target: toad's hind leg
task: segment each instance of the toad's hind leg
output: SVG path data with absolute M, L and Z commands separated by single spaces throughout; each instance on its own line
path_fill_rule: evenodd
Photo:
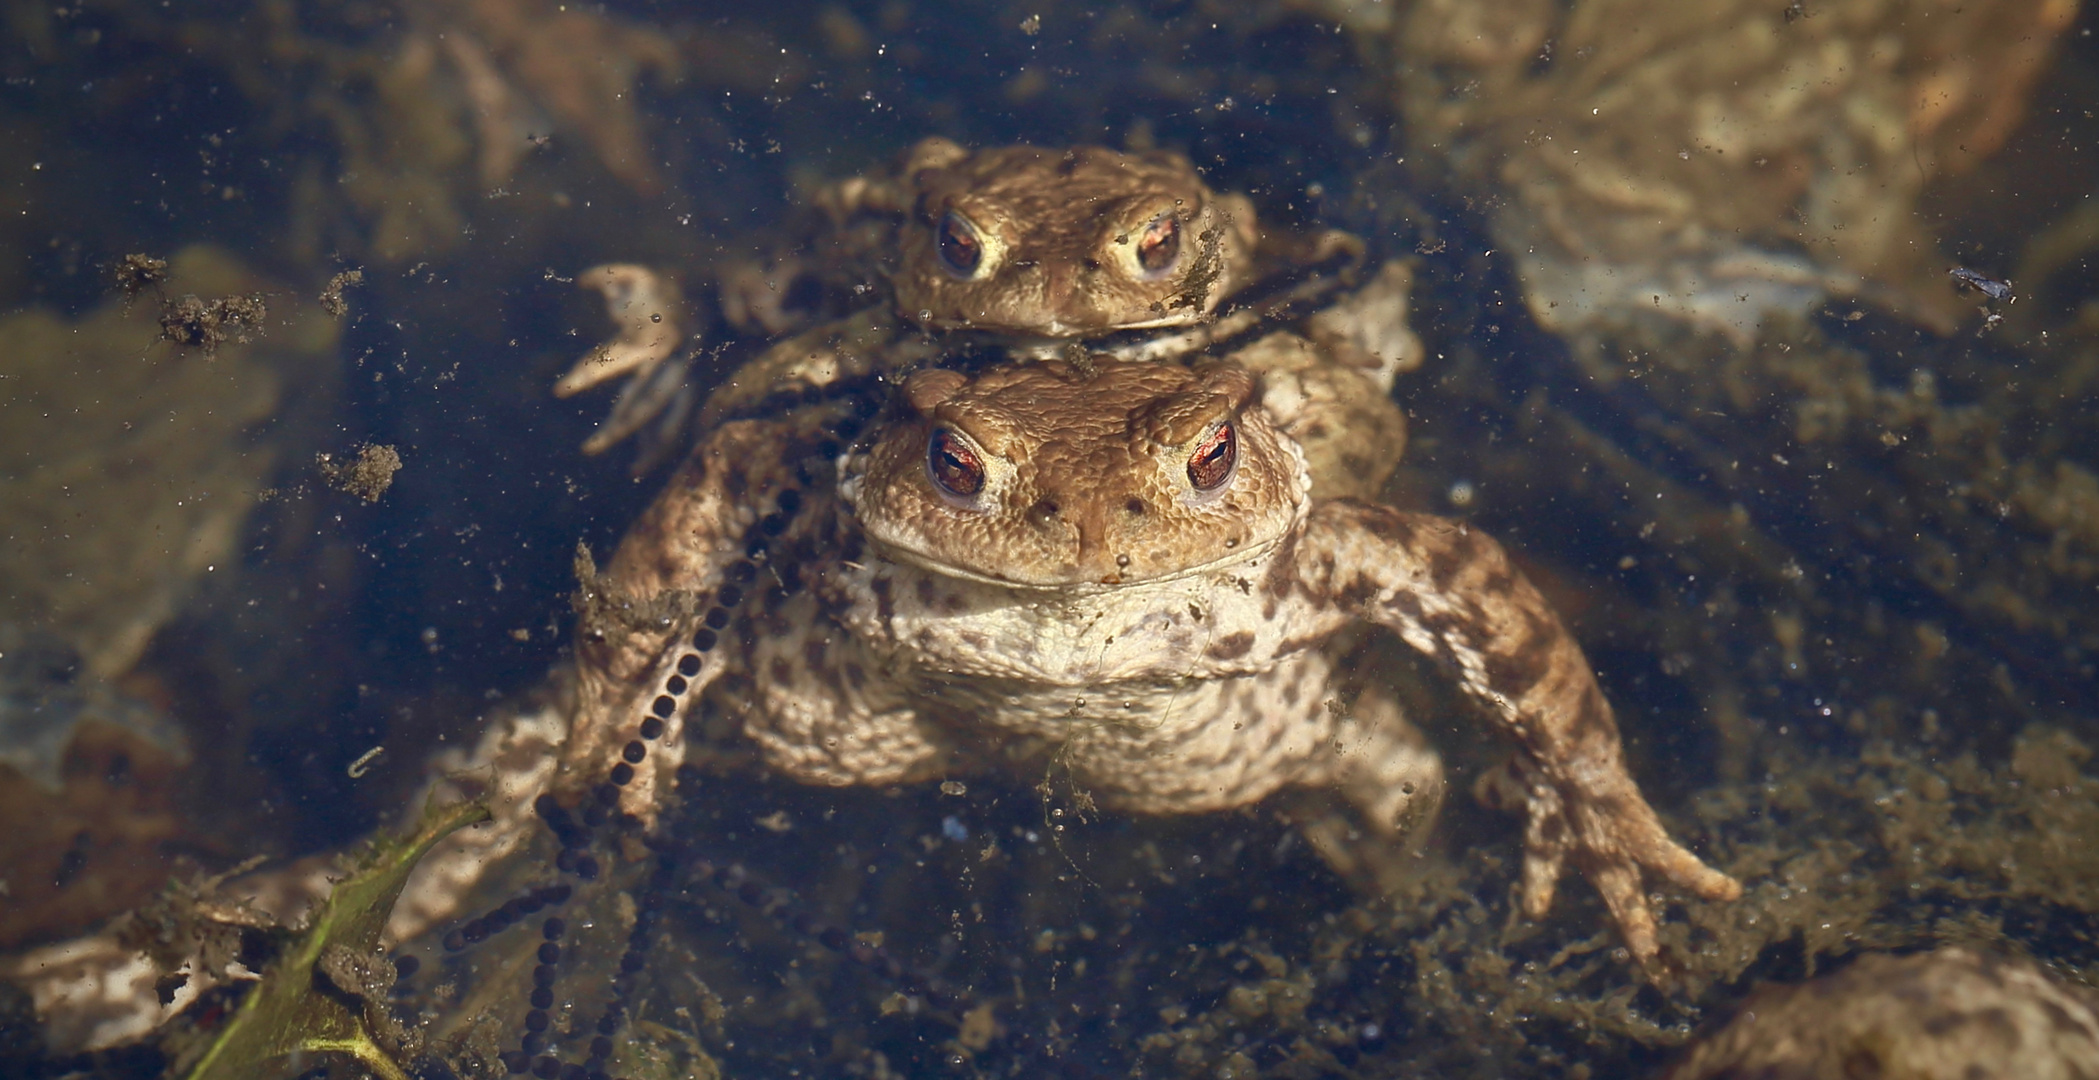
M 1665 883 L 1710 900 L 1739 898 L 1741 885 L 1703 862 L 1671 837 L 1628 773 L 1611 708 L 1573 635 L 1495 541 L 1465 523 L 1337 500 L 1317 507 L 1295 559 L 1306 572 L 1293 585 L 1304 597 L 1341 608 L 1396 632 L 1404 642 L 1444 662 L 1494 725 L 1517 746 L 1516 766 L 1529 795 L 1522 910 L 1532 919 L 1545 915 L 1564 864 L 1571 860 L 1597 886 L 1633 957 L 1646 966 L 1659 958 L 1659 945 L 1648 887 Z
M 1414 876 L 1414 859 L 1431 830 L 1447 786 L 1441 759 L 1387 691 L 1372 686 L 1361 693 L 1345 714 L 1337 717 L 1327 752 L 1315 759 L 1313 772 L 1305 778 L 1307 788 L 1336 795 L 1350 813 L 1333 806 L 1334 798 L 1322 798 L 1329 812 L 1317 813 L 1301 824 L 1301 832 L 1336 872 L 1362 890 L 1378 894 L 1390 893 Z
M 1441 805 L 1446 783 L 1440 755 L 1427 743 L 1420 731 L 1404 716 L 1397 701 L 1380 689 L 1363 692 L 1347 716 L 1341 719 L 1335 737 L 1335 778 L 1344 796 L 1363 814 L 1368 824 L 1388 838 L 1417 838 L 1427 831 Z

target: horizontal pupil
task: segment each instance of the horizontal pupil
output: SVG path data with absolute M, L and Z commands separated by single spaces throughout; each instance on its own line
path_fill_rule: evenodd
M 937 236 L 941 258 L 957 271 L 965 273 L 974 272 L 981 259 L 981 242 L 971 229 L 951 215 L 941 221 Z
M 945 432 L 936 434 L 930 447 L 929 464 L 936 480 L 951 493 L 962 496 L 974 495 L 981 489 L 983 478 L 981 465 L 974 454 L 959 445 L 953 436 Z
M 1139 243 L 1137 254 L 1139 263 L 1147 270 L 1155 271 L 1162 270 L 1172 261 L 1178 251 L 1178 227 L 1176 221 L 1170 218 L 1156 222 L 1148 228 Z
M 1200 445 L 1190 459 L 1187 467 L 1190 479 L 1200 490 L 1210 490 L 1222 485 L 1235 459 L 1235 445 L 1233 433 L 1228 425 L 1216 430 L 1204 444 Z

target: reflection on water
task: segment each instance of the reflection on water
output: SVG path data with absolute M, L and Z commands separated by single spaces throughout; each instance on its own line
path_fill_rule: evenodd
M 2093 17 L 2070 0 L 1855 4 L 1306 2 L 1106 5 L 856 3 L 686 8 L 497 0 L 8 4 L 0 154 L 0 584 L 2 1072 L 150 1077 L 197 1061 L 326 880 L 331 859 L 380 829 L 406 829 L 432 776 L 498 814 L 441 851 L 403 897 L 385 956 L 340 948 L 309 965 L 339 1016 L 419 1074 L 779 1075 L 1654 1075 L 1764 982 L 1800 983 L 1870 954 L 1939 948 L 2042 961 L 2068 987 L 2094 978 L 2094 670 L 2099 484 L 2089 387 L 2099 371 Z M 681 709 L 685 769 L 651 738 L 638 784 L 597 795 L 641 713 L 564 741 L 592 692 L 594 634 L 702 628 L 720 595 L 621 596 L 612 553 L 690 441 L 727 417 L 865 419 L 890 393 L 876 374 L 1070 350 L 940 319 L 942 288 L 1002 258 L 1009 216 L 1081 206 L 1069 185 L 992 212 L 892 161 L 930 134 L 970 147 L 1098 145 L 1182 154 L 1201 173 L 1177 217 L 1135 210 L 1127 243 L 1069 257 L 1075 282 L 1126 252 L 1136 272 L 1211 258 L 1204 287 L 1135 297 L 1190 321 L 1159 329 L 1095 306 L 1080 339 L 1166 364 L 1237 349 L 1291 408 L 1315 477 L 1497 536 L 1579 639 L 1617 713 L 1630 771 L 1676 838 L 1744 884 L 1739 901 L 1699 901 L 1652 882 L 1662 967 L 1631 963 L 1580 857 L 1545 919 L 1521 916 L 1523 826 L 1497 781 L 1507 745 L 1449 672 L 1380 634 L 1341 652 L 1348 702 L 1389 697 L 1440 755 L 1451 793 L 1416 848 L 1364 845 L 1365 825 L 1315 798 L 1284 796 L 1187 816 L 1135 814 L 1083 769 L 1016 738 L 969 752 L 1014 761 L 896 785 L 806 786 L 742 731 L 769 668 Z M 2084 1024 L 2082 991 L 1951 955 L 1890 971 L 1949 1001 L 1983 978 Z M 651 371 L 607 429 L 645 444 L 582 453 L 616 393 L 555 382 L 608 333 Z M 785 528 L 738 594 L 786 584 L 796 560 L 844 560 Z M 967 294 L 957 310 L 1072 310 L 1054 283 Z M 1826 1008 L 1767 1007 L 1790 1024 L 1881 1015 L 1841 974 Z M 739 460 L 823 481 L 829 458 L 771 442 Z M 640 302 L 584 275 L 606 264 L 658 289 Z M 1883 1036 L 1821 1032 L 1837 1058 Z M 1188 207 L 1243 192 L 1214 223 Z M 1260 230 L 1236 255 L 1218 221 Z M 766 487 L 740 530 L 780 509 Z

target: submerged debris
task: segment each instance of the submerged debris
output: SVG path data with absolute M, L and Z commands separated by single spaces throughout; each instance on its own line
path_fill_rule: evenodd
M 268 308 L 263 296 L 257 293 L 245 296 L 238 295 L 205 300 L 191 294 L 164 303 L 160 323 L 162 338 L 184 348 L 201 348 L 208 356 L 229 341 L 242 344 L 250 342 L 249 331 L 260 332 Z
M 0 835 L 0 948 L 77 933 L 151 895 L 168 869 L 168 844 L 181 835 L 186 823 L 177 799 L 180 778 L 193 759 L 184 732 L 158 710 L 84 668 L 80 655 L 60 637 L 34 624 L 0 621 L 0 820 L 10 824 Z
M 377 502 L 390 486 L 394 476 L 402 466 L 402 459 L 394 446 L 367 443 L 358 447 L 354 460 L 337 461 L 335 455 L 325 452 L 318 455 L 318 467 L 329 486 L 339 491 L 359 497 L 368 503 Z
M 364 280 L 364 272 L 358 268 L 337 273 L 329 281 L 318 299 L 323 311 L 334 318 L 342 318 L 349 312 L 349 306 L 344 294 L 347 288 L 361 286 Z
M 159 288 L 168 278 L 168 264 L 166 260 L 139 253 L 125 255 L 111 272 L 117 285 L 128 298 L 133 298 L 148 288 Z
M 2004 301 L 2012 296 L 2012 283 L 2007 280 L 1998 280 L 1966 267 L 1953 267 L 1948 275 L 1960 283 L 1978 290 L 1994 301 Z
M 1870 3 L 1807 9 L 1759 0 L 1726 0 L 1694 5 L 1618 0 L 1503 5 L 1487 15 L 1461 0 L 1426 0 L 1412 5 L 1322 4 L 1397 64 L 1396 95 L 1414 157 L 1428 169 L 1447 168 L 1461 186 L 1498 193 L 1486 200 L 1493 235 L 1511 255 L 1533 316 L 1550 330 L 1585 334 L 1648 318 L 1687 324 L 1748 345 L 1770 313 L 1802 313 L 1829 296 L 1855 296 L 1947 332 L 1958 314 L 1946 281 L 1930 270 L 1936 240 L 1915 207 L 1927 183 L 1971 169 L 2011 138 L 2060 37 L 2074 26 L 2078 4 L 2046 0 L 1988 0 L 1920 20 L 1908 4 Z
M 128 951 L 143 955 L 164 973 L 156 988 L 164 1005 L 173 1002 L 194 977 L 213 984 L 227 980 L 235 965 L 259 967 L 274 948 L 281 946 L 290 936 L 277 921 L 242 897 L 229 895 L 223 888 L 228 881 L 252 871 L 265 860 L 259 855 L 218 874 L 198 874 L 166 883 L 158 897 L 121 919 L 114 932 L 116 942 Z

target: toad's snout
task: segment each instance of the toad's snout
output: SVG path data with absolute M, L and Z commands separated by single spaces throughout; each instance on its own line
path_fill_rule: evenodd
M 1082 328 L 1100 325 L 1109 319 L 1098 301 L 1098 264 L 1088 260 L 1051 259 L 1040 261 L 1039 304 L 1037 331 L 1052 336 L 1063 336 L 1081 332 Z
M 1129 568 L 1146 503 L 1134 493 L 1121 498 L 1101 491 L 1081 476 L 1044 492 L 1028 509 L 1025 519 L 1039 532 L 1046 546 L 1055 551 L 1072 580 L 1117 584 Z

